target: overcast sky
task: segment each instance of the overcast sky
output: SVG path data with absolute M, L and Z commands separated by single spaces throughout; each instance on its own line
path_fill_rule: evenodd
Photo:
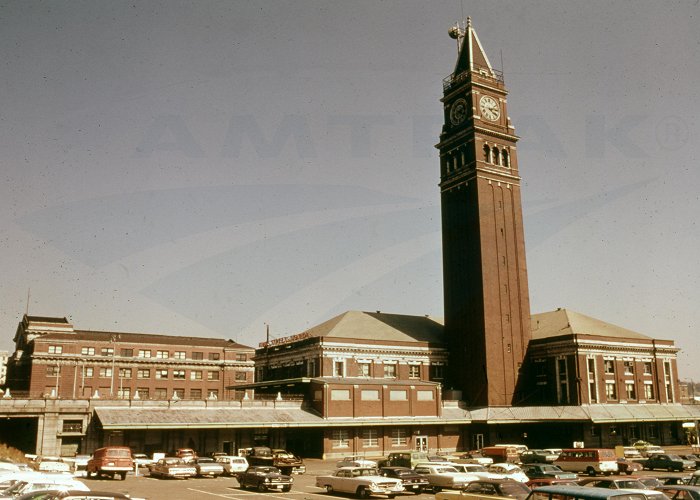
M 699 147 L 700 8 L 699 1 L 463 1 L 263 1 L 148 1 L 0 2 L 0 132 L 2 187 L 0 225 L 0 349 L 13 350 L 12 339 L 22 314 L 67 316 L 77 328 L 231 338 L 252 347 L 264 339 L 267 322 L 273 338 L 294 334 L 349 309 L 442 316 L 442 293 L 437 143 L 442 119 L 441 82 L 454 68 L 457 47 L 446 31 L 458 18 L 469 15 L 492 63 L 505 71 L 510 116 L 516 128 L 523 191 L 530 294 L 533 314 L 564 307 L 652 336 L 677 341 L 681 377 L 700 379 L 697 338 L 700 315 Z

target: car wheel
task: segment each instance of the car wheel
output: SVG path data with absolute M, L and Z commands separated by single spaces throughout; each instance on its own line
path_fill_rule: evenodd
M 633 471 L 626 471 L 625 473 L 628 475 L 632 475 L 633 473 Z
M 265 492 L 266 490 L 266 488 L 264 484 L 263 483 L 259 483 L 257 487 L 257 491 L 260 492 Z
M 442 491 L 442 488 L 439 486 L 435 486 L 432 488 L 434 493 L 437 493 Z
M 330 485 L 326 485 L 326 492 L 330 494 L 331 493 L 333 493 L 333 487 Z
M 594 468 L 592 467 L 588 467 L 586 471 L 589 476 L 595 476 L 596 474 L 596 472 Z
M 416 494 L 417 495 L 422 493 L 423 491 L 423 489 L 422 488 L 418 488 L 414 490 L 414 494 Z
M 669 467 L 668 470 L 668 472 L 674 472 L 674 467 Z
M 121 472 L 120 474 L 120 478 L 122 481 L 126 479 L 126 477 L 127 473 L 125 472 Z
M 357 494 L 358 498 L 360 498 L 364 499 L 369 498 L 370 494 L 370 492 L 364 487 L 359 487 L 357 490 Z
M 282 488 L 282 491 L 285 492 L 289 492 L 291 490 L 291 486 L 286 486 Z
M 390 500 L 391 499 L 395 498 L 396 495 L 394 494 L 387 494 L 387 496 Z

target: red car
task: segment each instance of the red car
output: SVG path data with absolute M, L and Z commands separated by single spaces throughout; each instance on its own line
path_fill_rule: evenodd
M 643 466 L 639 463 L 623 458 L 618 458 L 617 461 L 619 474 L 624 474 L 631 475 L 635 472 L 643 471 Z

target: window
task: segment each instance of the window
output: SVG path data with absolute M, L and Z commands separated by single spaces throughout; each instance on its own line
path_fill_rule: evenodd
M 427 390 L 418 390 L 416 394 L 416 399 L 419 401 L 431 401 L 434 399 L 434 395 L 433 391 Z
M 644 396 L 646 400 L 654 400 L 655 398 L 654 393 L 654 389 L 652 384 L 645 384 L 644 387 Z
M 345 389 L 335 389 L 331 390 L 331 400 L 336 401 L 349 401 L 350 399 L 350 391 Z
M 176 359 L 185 360 L 186 358 L 186 352 L 184 351 L 175 351 L 173 356 L 175 360 Z
M 101 355 L 104 356 L 113 356 L 114 354 L 114 348 L 112 347 L 105 347 L 101 349 Z
M 156 388 L 154 391 L 154 399 L 167 399 L 167 389 L 165 388 Z
M 362 430 L 362 444 L 364 448 L 373 447 L 378 447 L 379 444 L 378 439 L 378 430 L 371 428 L 366 428 Z
M 62 352 L 63 346 L 59 345 L 49 345 L 48 348 L 48 353 L 51 354 L 61 354 Z
M 494 146 L 492 152 L 492 157 L 493 163 L 499 165 L 500 163 L 500 152 L 497 146 Z
M 611 359 L 607 359 L 605 360 L 604 361 L 604 370 L 606 374 L 615 374 L 615 360 Z
M 391 442 L 392 446 L 405 446 L 407 443 L 407 431 L 403 428 L 395 428 L 391 430 Z
M 148 399 L 149 397 L 149 389 L 147 388 L 138 388 L 136 391 L 137 396 L 138 394 L 139 399 Z
M 342 361 L 334 361 L 333 370 L 333 376 L 336 377 L 343 377 L 344 375 L 344 362 Z
M 193 380 L 202 380 L 202 376 L 203 372 L 200 370 L 191 370 L 190 375 L 190 379 Z
M 652 375 L 653 372 L 651 371 L 653 370 L 651 361 L 645 361 L 643 364 L 644 370 L 644 374 L 647 375 Z
M 207 374 L 207 379 L 211 381 L 219 380 L 219 378 L 220 376 L 218 371 L 208 371 Z
M 501 155 L 501 166 L 505 167 L 509 167 L 510 166 L 509 161 L 509 154 L 507 150 L 503 148 Z
M 629 382 L 629 381 L 625 383 L 626 393 L 626 395 L 628 400 L 636 400 L 636 393 L 635 386 L 634 382 Z
M 93 377 L 94 372 L 94 368 L 92 367 L 85 367 L 84 370 L 84 376 L 87 377 Z
M 202 390 L 200 389 L 190 389 L 190 399 L 202 399 Z
M 557 399 L 559 404 L 568 404 L 569 402 L 568 370 L 566 357 L 557 358 L 556 366 L 558 383 L 557 388 Z
M 214 400 L 218 399 L 218 395 L 219 393 L 218 389 L 210 389 L 208 392 L 208 399 Z
M 64 420 L 62 423 L 62 433 L 82 433 L 83 424 L 82 420 Z
M 95 355 L 95 348 L 93 347 L 82 347 L 81 350 L 81 354 L 85 356 L 90 356 Z
M 117 398 L 120 399 L 130 399 L 131 394 L 130 389 L 130 388 L 126 387 L 128 388 L 119 388 L 117 391 Z
M 491 163 L 491 150 L 489 146 L 484 144 L 483 149 L 483 161 L 489 163 Z
M 235 381 L 238 382 L 246 382 L 247 380 L 247 374 L 246 372 L 238 371 L 236 372 L 235 373 Z
M 379 396 L 379 391 L 377 390 L 362 390 L 361 393 L 361 400 L 366 401 L 379 401 L 380 397 Z
M 236 356 L 236 361 L 247 361 L 247 354 L 245 353 L 237 353 Z
M 119 377 L 122 378 L 131 378 L 132 376 L 132 369 L 130 368 L 120 368 L 119 371 Z
M 420 365 L 409 365 L 409 378 L 412 379 L 420 379 Z
M 407 391 L 405 390 L 390 390 L 389 395 L 389 399 L 392 401 L 407 401 Z
M 149 379 L 150 377 L 150 369 L 139 369 L 137 372 L 137 378 L 140 379 Z
M 139 350 L 138 355 L 139 358 L 151 358 L 152 353 L 151 352 L 150 350 Z
M 614 382 L 606 382 L 605 385 L 606 392 L 606 396 L 608 400 L 616 400 L 617 398 L 616 385 Z
M 385 364 L 384 367 L 384 378 L 396 378 L 397 370 L 396 364 Z
M 367 362 L 361 362 L 359 363 L 358 364 L 358 375 L 361 377 L 371 377 L 371 364 Z
M 627 361 L 623 361 L 624 371 L 625 374 L 634 374 L 635 372 L 634 367 L 635 369 L 635 365 L 634 361 L 628 360 Z
M 195 360 L 203 360 L 203 352 L 193 352 L 192 355 L 192 359 Z
M 168 370 L 166 369 L 159 369 L 155 370 L 155 378 L 158 379 L 167 379 L 168 377 Z
M 220 360 L 220 353 L 216 352 L 212 352 L 208 354 L 208 359 L 211 360 Z
M 55 365 L 48 365 L 46 369 L 46 376 L 58 376 L 60 372 L 59 367 Z
M 173 379 L 178 380 L 183 380 L 187 377 L 186 376 L 185 370 L 173 370 Z
M 597 403 L 598 401 L 597 389 L 596 380 L 596 372 L 595 359 L 590 357 L 587 361 L 588 377 L 589 397 L 591 403 Z
M 185 390 L 183 389 L 174 389 L 173 392 L 172 399 L 183 399 L 185 396 Z
M 349 430 L 345 429 L 333 429 L 332 434 L 332 448 L 348 448 L 350 444 L 349 435 Z
M 664 365 L 664 377 L 666 392 L 666 396 L 669 402 L 672 402 L 674 398 L 673 395 L 672 377 L 671 370 L 671 365 L 669 361 L 665 361 L 663 367 Z
M 122 348 L 120 352 L 120 356 L 123 357 L 133 357 L 133 349 Z
M 156 358 L 159 359 L 167 359 L 169 356 L 169 351 L 159 350 L 156 353 Z
M 101 367 L 99 371 L 99 376 L 104 378 L 109 377 L 111 377 L 113 372 L 111 367 Z
M 430 379 L 433 380 L 442 380 L 444 377 L 444 365 L 434 364 L 430 367 L 431 372 L 431 376 Z

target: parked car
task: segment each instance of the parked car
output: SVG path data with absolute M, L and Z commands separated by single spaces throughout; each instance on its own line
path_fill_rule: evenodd
M 428 458 L 428 454 L 424 452 L 411 451 L 409 452 L 400 452 L 390 453 L 386 459 L 383 459 L 378 462 L 379 467 L 389 467 L 393 466 L 413 468 L 416 464 L 429 461 Z
M 195 458 L 191 463 L 195 467 L 196 471 L 196 475 L 200 477 L 216 477 L 224 474 L 224 468 L 222 464 L 217 462 L 212 458 L 204 457 Z
M 690 454 L 686 455 L 679 455 L 683 458 L 687 460 L 690 460 L 695 462 L 695 468 L 697 469 L 700 465 L 700 456 L 699 456 L 695 454 Z
M 426 489 L 430 487 L 428 480 L 423 476 L 417 473 L 411 468 L 399 466 L 388 466 L 386 467 L 382 467 L 378 470 L 382 476 L 400 480 L 405 490 L 416 494 L 420 494 Z
M 283 474 L 302 474 L 306 472 L 306 466 L 301 458 L 286 450 L 282 449 L 272 449 L 273 464 L 272 465 L 280 469 Z
M 290 491 L 294 480 L 291 476 L 282 474 L 278 468 L 271 466 L 251 466 L 244 472 L 237 474 L 237 480 L 241 489 L 253 488 L 260 492 L 275 490 L 286 492 Z
M 148 467 L 156 462 L 154 459 L 143 453 L 136 453 L 132 455 L 135 464 L 139 467 Z
M 65 462 L 59 457 L 47 456 L 37 457 L 36 464 L 36 470 L 40 472 L 70 472 L 71 468 L 69 464 Z
M 523 464 L 530 463 L 552 463 L 558 458 L 559 454 L 554 454 L 550 452 L 544 450 L 538 449 L 532 449 L 524 451 L 520 454 L 520 460 Z
M 682 471 L 686 469 L 693 469 L 696 464 L 692 461 L 682 459 L 680 456 L 671 454 L 656 454 L 648 457 L 646 461 L 643 464 L 644 469 L 648 470 L 661 469 L 672 471 Z
M 582 486 L 611 489 L 645 489 L 645 485 L 636 479 L 618 478 L 610 477 L 612 478 L 589 478 L 583 479 L 578 483 Z
M 237 456 L 230 456 L 227 455 L 223 456 L 217 456 L 216 461 L 222 465 L 224 470 L 224 474 L 235 476 L 240 473 L 245 471 L 248 469 L 249 465 L 245 457 Z
M 493 464 L 493 459 L 484 455 L 478 451 L 471 451 L 466 453 L 465 453 L 460 456 L 458 462 L 471 463 L 475 463 L 486 466 Z
M 554 465 L 548 464 L 523 464 L 521 467 L 522 470 L 529 479 L 547 478 L 575 480 L 578 478 L 577 474 L 570 472 L 566 472 Z
M 687 485 L 666 485 L 658 488 L 658 490 L 665 494 L 669 498 L 672 500 L 700 500 L 700 487 Z
M 499 464 L 494 464 L 488 467 L 488 471 L 495 474 L 501 474 L 511 479 L 524 483 L 526 483 L 529 479 L 523 471 L 518 465 L 507 463 L 501 463 Z
M 316 486 L 325 489 L 329 493 L 337 492 L 354 494 L 361 498 L 367 498 L 372 495 L 380 494 L 385 495 L 389 498 L 393 498 L 398 494 L 403 492 L 404 488 L 401 480 L 394 478 L 381 476 L 377 468 L 367 467 L 344 467 L 336 470 L 332 475 L 317 476 L 316 481 Z
M 86 497 L 85 492 L 80 490 L 68 490 L 64 491 L 56 491 L 49 494 L 45 493 L 45 496 L 30 498 L 32 497 L 20 497 L 14 500 L 38 500 L 39 498 L 42 500 L 84 500 Z M 125 494 L 112 492 L 90 490 L 89 499 L 92 500 L 143 500 L 145 499 L 130 496 Z
M 657 476 L 657 478 L 664 486 L 677 485 L 684 485 L 688 484 L 689 480 L 690 480 L 691 476 L 685 476 L 669 475 L 663 476 Z
M 497 474 L 489 471 L 488 467 L 481 465 L 468 463 L 470 464 L 458 463 L 450 463 L 451 467 L 452 466 L 460 472 L 477 476 L 481 479 L 496 480 L 502 480 L 507 478 L 507 476 L 503 474 Z
M 444 489 L 463 489 L 468 484 L 473 481 L 479 480 L 478 476 L 472 474 L 468 474 L 460 472 L 451 465 L 447 464 L 431 463 L 417 464 L 414 469 L 417 473 L 425 477 L 430 484 L 430 488 L 436 493 Z
M 351 467 L 377 468 L 377 462 L 373 460 L 370 460 L 360 456 L 349 456 L 343 458 L 336 463 L 336 468 Z
M 635 447 L 623 447 L 623 454 L 624 458 L 632 460 L 640 459 L 644 458 L 643 457 L 640 451 Z
M 657 477 L 649 476 L 636 476 L 635 479 L 640 482 L 644 485 L 646 489 L 656 489 L 663 485 Z
M 104 475 L 111 477 L 113 479 L 117 476 L 124 480 L 128 472 L 134 470 L 134 463 L 130 448 L 122 446 L 110 446 L 97 449 L 88 462 L 86 468 L 86 474 L 89 479 L 93 474 L 98 477 Z
M 89 491 L 89 487 L 71 476 L 62 474 L 45 474 L 39 477 L 29 480 L 18 481 L 11 486 L 0 493 L 0 499 L 15 499 L 16 497 L 40 490 L 63 490 L 72 489 L 84 491 Z
M 597 448 L 574 448 L 570 449 L 564 449 L 554 464 L 565 471 L 574 472 L 584 472 L 592 476 L 599 474 L 612 474 L 618 472 L 617 463 L 617 457 L 613 449 Z
M 566 479 L 544 478 L 535 478 L 525 483 L 529 488 L 533 489 L 538 488 L 543 486 L 556 485 L 570 485 L 578 486 L 577 480 L 571 479 Z
M 186 462 L 192 461 L 199 456 L 197 454 L 192 448 L 179 448 L 174 452 L 173 456 L 181 459 Z
M 150 469 L 150 476 L 162 478 L 176 478 L 185 479 L 196 476 L 197 471 L 193 464 L 188 463 L 177 457 L 166 457 L 158 460 Z
M 631 475 L 635 472 L 638 472 L 644 469 L 641 463 L 637 462 L 624 458 L 617 458 L 618 473 L 623 474 Z
M 472 482 L 464 489 L 464 493 L 500 497 L 514 498 L 520 500 L 524 500 L 529 494 L 532 489 L 520 482 L 507 479 L 503 480 L 481 480 Z

